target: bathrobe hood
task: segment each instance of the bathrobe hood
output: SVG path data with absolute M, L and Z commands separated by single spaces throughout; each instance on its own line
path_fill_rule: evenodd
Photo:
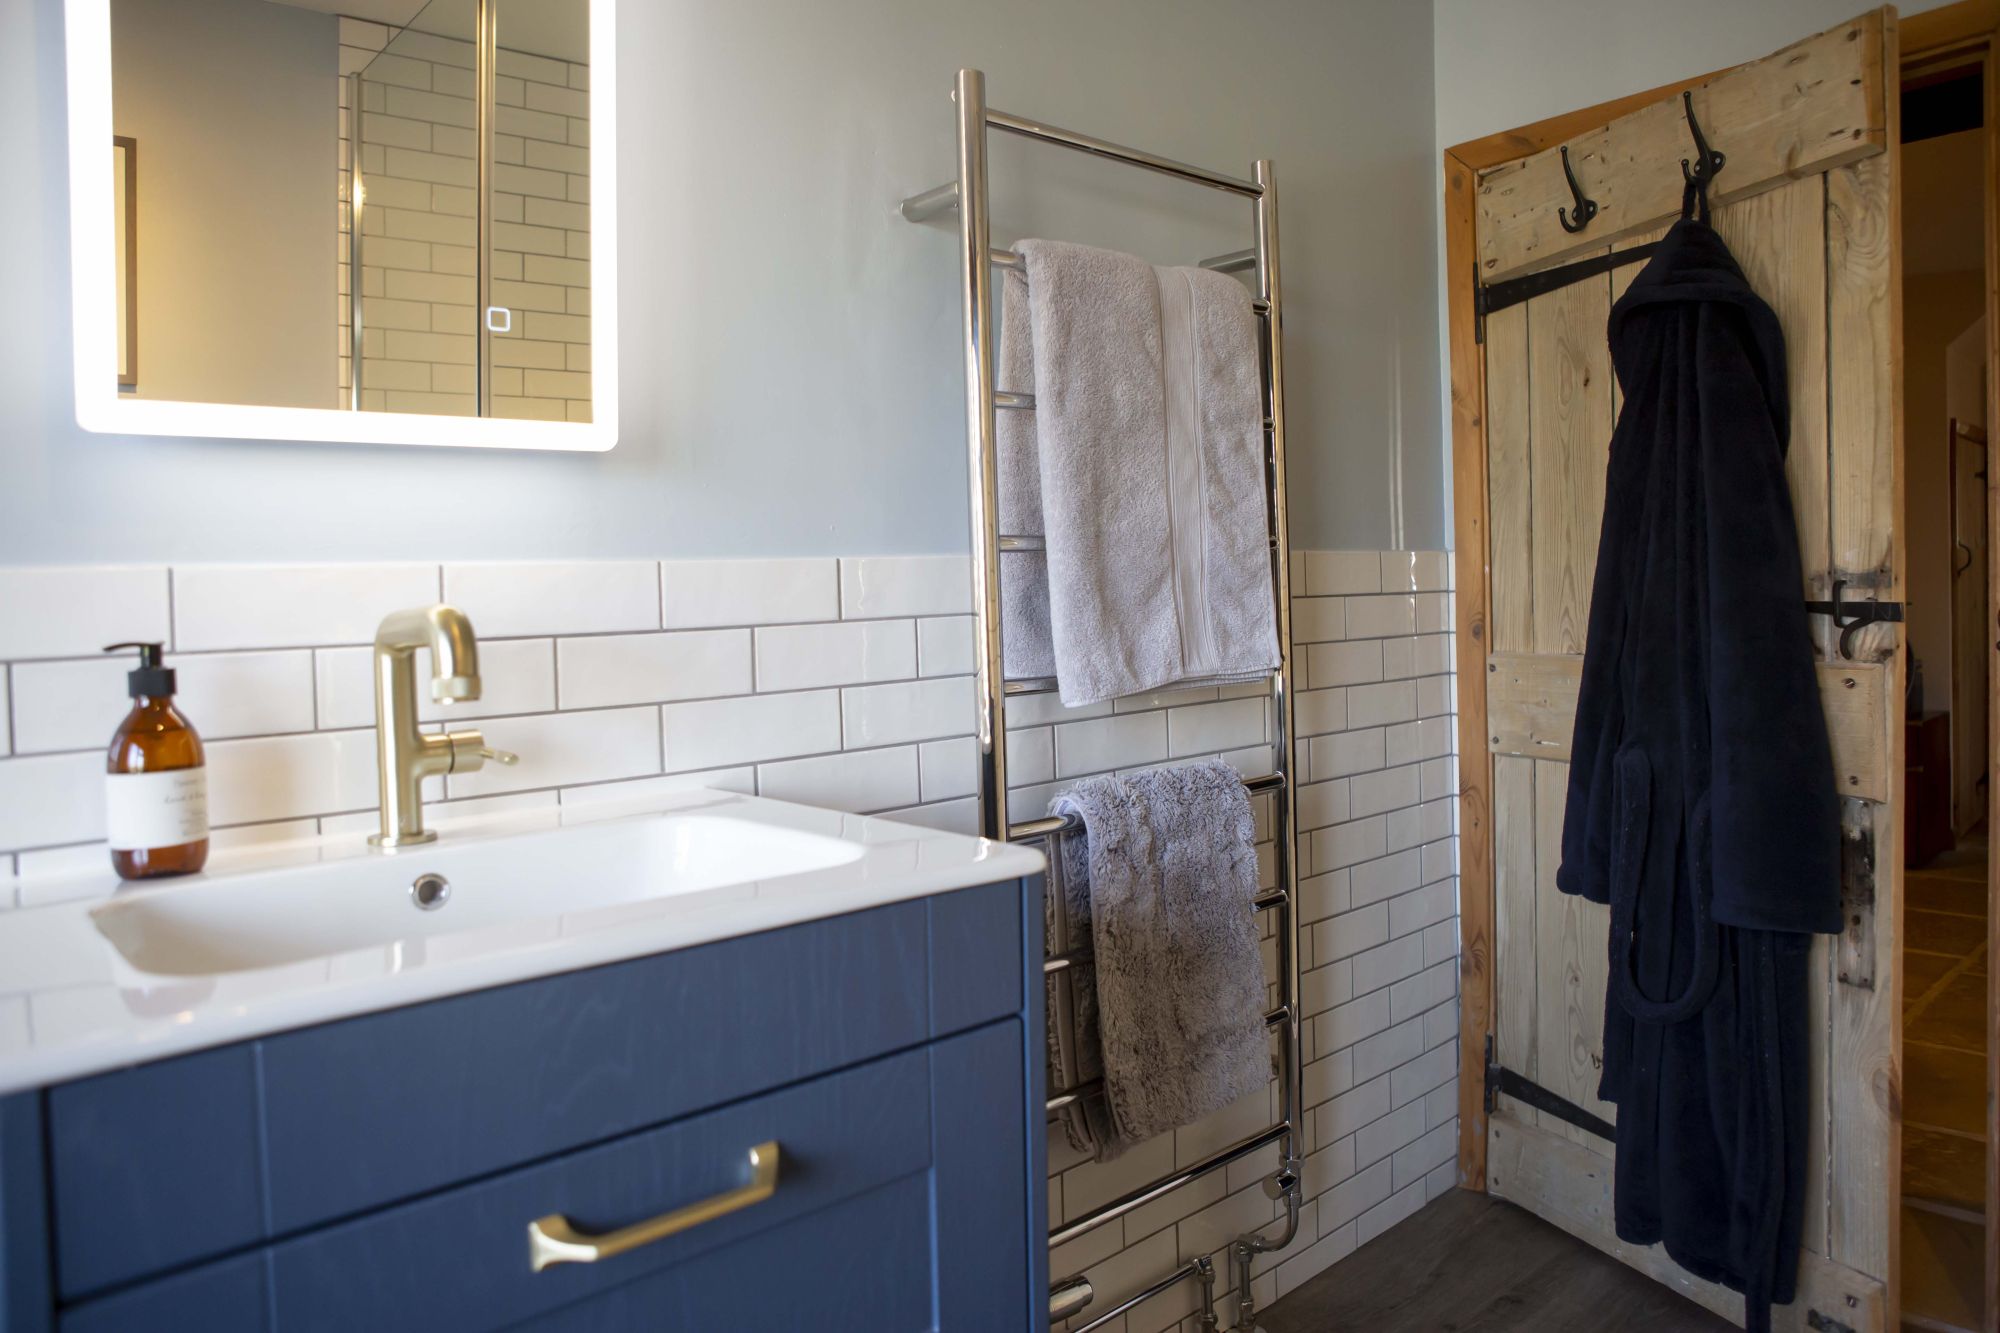
M 1662 1244 L 1688 1271 L 1746 1293 L 1748 1328 L 1768 1327 L 1768 1306 L 1794 1295 L 1807 1164 L 1807 962 L 1810 933 L 1840 929 L 1839 807 L 1806 616 L 1800 556 L 1785 467 L 1790 415 L 1781 327 L 1704 217 L 1681 220 L 1612 310 L 1608 336 L 1624 402 L 1612 440 L 1568 782 L 1558 887 L 1611 907 L 1601 1097 L 1618 1106 L 1614 1222 L 1625 1241 Z

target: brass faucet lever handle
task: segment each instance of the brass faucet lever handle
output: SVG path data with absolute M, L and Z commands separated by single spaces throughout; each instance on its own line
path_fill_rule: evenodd
M 448 746 L 449 761 L 448 772 L 465 773 L 477 771 L 489 762 L 504 765 L 512 765 L 519 762 L 519 756 L 512 752 L 489 746 L 481 732 L 476 729 L 447 733 L 443 738 Z

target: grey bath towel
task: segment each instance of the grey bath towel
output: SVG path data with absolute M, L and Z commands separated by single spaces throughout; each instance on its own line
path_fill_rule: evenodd
M 1252 680 L 1268 675 L 1278 664 L 1268 533 L 1257 325 L 1247 291 L 1232 278 L 1197 268 L 1157 268 L 1133 256 L 1065 242 L 1021 241 L 1027 276 L 1009 273 L 1005 286 L 999 388 L 1036 394 L 1034 412 L 1001 412 L 998 460 L 1003 531 L 1044 534 L 1048 553 L 1002 557 L 1009 675 L 1056 675 L 1063 703 L 1074 706 L 1161 688 Z M 1044 585 L 1048 631 L 1040 629 Z
M 1010 550 L 999 555 L 1002 596 L 1004 676 L 1014 679 L 1057 675 L 1050 620 L 1048 566 L 1043 552 Z M 1003 410 L 996 413 L 996 465 L 1000 532 L 1013 535 L 1044 535 L 1044 529 L 1035 412 Z M 995 385 L 1005 392 L 1034 393 L 1035 373 L 1027 278 L 1018 270 L 1006 270 L 1003 284 L 1002 321 Z
M 1253 904 L 1258 888 L 1252 814 L 1240 774 L 1219 760 L 1088 779 L 1052 802 L 1051 813 L 1081 815 L 1086 832 L 1062 839 L 1060 889 L 1072 945 L 1086 932 L 1095 956 L 1088 983 L 1076 977 L 1076 990 L 1091 992 L 1090 1002 L 1075 1004 L 1073 1073 L 1080 1079 L 1103 1077 L 1105 1098 L 1067 1121 L 1073 1143 L 1104 1161 L 1162 1132 L 1194 1121 L 1266 1086 L 1272 1072 L 1264 1018 L 1265 984 Z

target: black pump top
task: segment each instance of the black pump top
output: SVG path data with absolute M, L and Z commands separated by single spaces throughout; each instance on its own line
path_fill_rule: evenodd
M 132 698 L 172 696 L 176 691 L 176 671 L 162 665 L 163 644 L 156 642 L 124 642 L 107 646 L 103 651 L 110 652 L 126 649 L 137 649 L 139 653 L 139 667 L 128 673 L 128 693 Z

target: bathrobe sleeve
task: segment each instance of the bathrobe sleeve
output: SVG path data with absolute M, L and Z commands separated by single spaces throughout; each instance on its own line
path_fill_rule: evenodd
M 1738 309 L 1720 305 L 1703 311 L 1697 341 L 1699 411 L 1683 416 L 1699 433 L 1706 515 L 1707 644 L 1714 921 L 1731 926 L 1794 932 L 1837 932 L 1841 925 L 1838 797 L 1811 646 L 1795 522 L 1784 464 L 1784 386 L 1769 392 L 1762 374 L 1783 374 L 1782 342 L 1775 357 L 1753 340 L 1753 323 Z

